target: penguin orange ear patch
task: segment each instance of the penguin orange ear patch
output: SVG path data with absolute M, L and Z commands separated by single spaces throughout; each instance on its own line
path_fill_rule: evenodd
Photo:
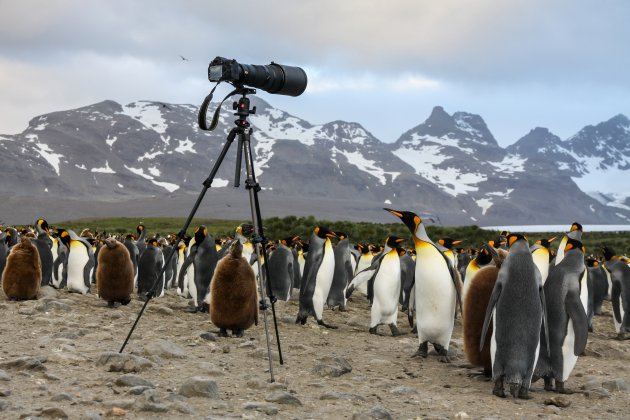
M 414 223 L 415 221 L 416 226 L 420 225 L 422 221 L 420 217 L 419 216 L 415 216 L 414 219 Z
M 569 243 L 565 246 L 565 252 L 570 250 L 574 248 L 573 244 Z
M 518 239 L 518 237 L 516 236 L 510 236 L 509 239 L 509 246 L 511 247 Z
M 318 228 L 317 226 L 315 229 L 315 234 L 318 235 L 320 230 L 319 226 Z

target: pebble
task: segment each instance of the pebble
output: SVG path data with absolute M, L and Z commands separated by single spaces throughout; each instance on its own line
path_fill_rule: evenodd
M 0 370 L 0 381 L 9 381 L 11 380 L 11 376 L 5 371 L 4 370 Z
M 190 405 L 183 402 L 177 401 L 178 402 L 174 402 L 171 406 L 172 409 L 174 409 L 180 413 L 189 415 L 194 414 L 194 411 Z
M 127 413 L 128 412 L 124 409 L 120 407 L 112 407 L 112 409 L 108 412 L 108 416 L 110 413 L 112 416 L 121 417 L 125 416 Z
M 6 397 L 10 396 L 12 392 L 10 391 L 12 390 L 6 389 L 8 390 L 4 390 L 0 391 L 0 397 Z
M 168 315 L 173 315 L 174 311 L 170 308 L 163 306 L 155 306 L 150 310 L 153 312 L 155 312 L 159 314 Z
M 607 390 L 613 392 L 621 391 L 626 392 L 630 390 L 627 383 L 622 379 L 618 378 L 617 379 L 606 381 L 602 383 L 602 387 Z
M 66 393 L 62 393 L 56 395 L 51 398 L 51 401 L 55 402 L 68 401 L 73 401 L 73 400 L 72 396 Z
M 60 379 L 58 376 L 51 374 L 47 372 L 46 371 L 43 375 L 44 378 L 51 381 L 59 381 Z
M 138 411 L 142 411 L 151 412 L 161 413 L 168 412 L 170 407 L 165 404 L 151 402 L 149 401 L 148 401 L 140 403 L 137 407 Z
M 105 352 L 100 354 L 96 362 L 97 365 L 102 366 L 107 366 L 109 372 L 139 373 L 153 367 L 153 363 L 145 358 L 129 354 L 123 354 L 115 352 Z
M 24 371 L 25 370 L 39 371 L 43 371 L 47 370 L 46 366 L 42 365 L 47 361 L 47 357 L 38 357 L 40 358 L 25 356 L 0 363 L 0 368 L 13 369 Z
M 218 386 L 215 381 L 205 377 L 196 376 L 188 379 L 181 386 L 178 393 L 183 396 L 188 397 L 203 397 L 215 399 L 219 399 L 219 391 Z
M 201 338 L 207 341 L 213 341 L 211 342 L 217 341 L 217 335 L 211 332 L 204 332 L 199 335 Z
M 153 388 L 154 386 L 152 383 L 144 379 L 139 376 L 131 374 L 126 374 L 121 376 L 116 379 L 115 384 L 119 386 L 133 387 L 140 386 L 144 386 Z
M 77 365 L 88 360 L 84 357 L 76 354 L 65 352 L 57 352 L 51 354 L 48 358 L 49 362 L 65 365 Z
M 262 389 L 266 388 L 267 384 L 267 383 L 261 380 L 248 380 L 246 384 L 247 388 L 252 389 Z
M 133 407 L 135 403 L 135 399 L 116 399 L 118 400 L 104 401 L 103 404 L 106 407 L 118 408 L 123 409 L 129 409 Z
M 291 405 L 302 405 L 301 401 L 296 397 L 287 392 L 280 391 L 276 391 L 268 395 L 265 399 L 268 402 Z
M 9 406 L 9 402 L 3 399 L 0 399 L 0 411 L 2 411 L 6 410 Z
M 69 417 L 66 412 L 62 409 L 58 407 L 48 407 L 42 409 L 40 415 L 57 419 L 66 419 Z
M 157 356 L 162 357 L 167 359 L 180 358 L 185 358 L 186 354 L 184 350 L 180 347 L 173 343 L 166 340 L 160 339 L 155 341 L 151 342 L 144 347 L 144 354 L 150 356 Z
M 544 403 L 546 405 L 553 405 L 557 407 L 564 408 L 569 407 L 571 404 L 570 400 L 564 397 L 560 396 L 555 396 L 545 400 Z
M 391 413 L 382 407 L 378 406 L 374 406 L 370 411 L 362 413 L 354 414 L 352 418 L 354 420 L 373 419 L 392 420 L 392 417 Z
M 142 394 L 147 390 L 152 388 L 145 386 L 134 386 L 127 391 L 127 394 L 132 395 L 140 395 Z
M 325 358 L 318 359 L 316 363 L 313 368 L 313 373 L 323 377 L 338 377 L 344 374 L 348 373 L 352 371 L 352 367 L 348 360 L 342 357 L 323 357 Z
M 276 415 L 279 411 L 278 407 L 275 404 L 262 402 L 246 402 L 243 406 L 244 409 L 249 410 L 253 410 L 257 411 L 262 412 L 268 415 Z
M 18 314 L 23 315 L 34 315 L 36 312 L 34 308 L 30 307 L 20 307 L 18 310 Z
M 268 360 L 269 356 L 269 354 L 266 348 L 259 348 L 249 353 L 249 356 L 253 358 Z M 279 355 L 277 351 L 273 350 L 271 350 L 271 356 L 273 361 L 279 361 Z
M 585 396 L 590 399 L 601 399 L 610 398 L 611 396 L 610 392 L 602 387 L 601 387 L 593 389 L 589 390 L 588 390 L 584 392 Z
M 39 301 L 42 302 L 34 307 L 35 310 L 41 312 L 68 312 L 72 311 L 72 307 L 68 304 L 51 298 L 45 298 Z
M 392 394 L 399 395 L 403 395 L 418 394 L 418 390 L 416 388 L 401 386 L 394 388 L 389 392 Z
M 465 412 L 461 411 L 462 412 L 459 412 L 454 415 L 454 419 L 462 420 L 465 419 L 469 419 L 472 417 Z
M 359 395 L 346 393 L 336 392 L 327 392 L 319 396 L 319 400 L 336 400 L 357 401 L 368 401 L 365 397 Z

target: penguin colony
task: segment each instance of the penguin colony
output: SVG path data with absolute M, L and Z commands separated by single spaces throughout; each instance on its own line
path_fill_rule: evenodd
M 418 338 L 418 349 L 411 357 L 428 357 L 430 344 L 441 362 L 449 362 L 449 346 L 457 311 L 462 315 L 465 354 L 470 363 L 481 368 L 481 374 L 492 378 L 494 396 L 506 397 L 506 386 L 513 398 L 528 399 L 531 383 L 543 379 L 545 390 L 563 393 L 573 392 L 565 384 L 586 346 L 594 315 L 600 315 L 603 299 L 612 300 L 614 327 L 621 341 L 630 331 L 630 265 L 627 257 L 620 256 L 609 246 L 601 245 L 602 260 L 588 255 L 581 241 L 583 228 L 574 222 L 554 253 L 551 245 L 556 238 L 544 238 L 531 245 L 523 235 L 505 232 L 476 250 L 452 249 L 462 241 L 449 238 L 430 239 L 421 218 L 411 211 L 385 209 L 408 227 L 413 243 L 403 248 L 404 239 L 390 235 L 382 245 L 357 244 L 353 246 L 347 233 L 331 231 L 324 226 L 316 226 L 308 243 L 294 235 L 266 245 L 270 283 L 263 277 L 263 285 L 277 300 L 299 299 L 296 324 L 305 324 L 310 316 L 322 327 L 338 328 L 323 321 L 326 307 L 344 312 L 353 299 L 367 298 L 371 304 L 369 333 L 378 334 L 379 325 L 388 326 L 393 337 L 401 334 L 397 326 L 399 308 L 408 313 L 409 325 Z M 139 299 L 163 296 L 167 289 L 175 288 L 178 295 L 192 300 L 192 311 L 207 312 L 221 335 L 243 336 L 245 330 L 258 323 L 258 278 L 255 248 L 249 238 L 254 228 L 246 223 L 236 227 L 234 237 L 215 240 L 205 226 L 198 226 L 193 236 L 175 244 L 175 236 L 146 238 L 146 227 L 141 223 L 133 234 L 120 237 L 83 230 L 79 236 L 73 230 L 53 229 L 41 218 L 30 228 L 0 230 L 0 281 L 9 300 L 36 299 L 41 284 L 82 294 L 94 292 L 111 307 L 130 303 L 135 288 Z M 171 264 L 163 270 L 166 261 L 172 252 Z

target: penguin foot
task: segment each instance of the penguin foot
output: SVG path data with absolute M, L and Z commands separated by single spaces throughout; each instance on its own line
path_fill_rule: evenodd
M 232 330 L 232 335 L 235 337 L 239 337 L 239 338 L 244 336 L 244 330 L 242 329 L 235 329 L 237 330 Z
M 209 306 L 208 304 L 204 302 L 198 308 L 198 312 L 207 313 L 209 313 Z
M 417 334 L 417 326 L 413 326 L 412 330 L 411 331 L 412 334 Z
M 593 328 L 592 325 L 589 325 L 588 328 L 588 332 L 592 332 L 591 333 L 593 332 Z
M 393 337 L 400 336 L 406 334 L 400 332 L 395 324 L 389 324 L 389 326 L 391 333 Z
M 369 333 L 371 334 L 378 335 L 377 330 L 378 326 L 373 327 L 369 328 Z
M 224 328 L 220 328 L 220 330 L 218 334 L 218 336 L 223 337 L 227 337 L 229 336 L 226 329 Z
M 625 334 L 624 332 L 620 332 L 616 337 L 613 338 L 620 341 L 622 341 L 626 339 Z
M 506 398 L 506 395 L 504 390 L 503 381 L 502 379 L 497 379 L 494 384 L 494 387 L 492 393 L 496 396 L 502 398 Z
M 347 310 L 345 306 L 346 305 L 341 305 L 338 307 L 338 311 L 341 312 L 347 312 Z
M 129 297 L 128 299 L 120 300 L 121 305 L 125 306 L 129 304 L 131 301 L 131 300 Z
M 521 389 L 521 385 L 519 384 L 510 384 L 510 393 L 514 399 L 518 398 Z
M 438 354 L 438 361 L 442 363 L 449 363 L 452 361 L 451 360 L 448 356 L 448 350 L 444 347 L 441 345 L 434 343 L 433 344 L 433 345 L 435 349 Z
M 327 324 L 322 320 L 317 320 L 318 325 L 324 326 L 325 328 L 332 329 L 338 329 L 338 327 L 336 326 L 331 325 Z
M 527 388 L 521 386 L 521 387 L 518 393 L 518 398 L 521 399 L 529 400 L 533 398 L 533 397 L 529 395 L 528 390 Z
M 428 342 L 425 342 L 420 344 L 418 350 L 410 357 L 414 358 L 419 357 L 426 358 L 428 354 Z
M 570 389 L 564 387 L 564 382 L 558 381 L 556 379 L 556 389 L 555 391 L 560 394 L 562 394 L 569 395 L 574 393 L 574 391 Z
M 553 386 L 553 379 L 549 377 L 544 377 L 544 387 L 545 391 L 555 391 L 554 387 Z
M 108 300 L 107 305 L 110 308 L 114 308 L 115 306 L 115 302 L 113 301 L 109 301 Z

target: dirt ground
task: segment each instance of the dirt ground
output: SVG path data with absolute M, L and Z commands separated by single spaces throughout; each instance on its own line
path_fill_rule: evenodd
M 166 296 L 151 301 L 121 358 L 110 352 L 118 352 L 142 305 L 136 298 L 127 306 L 109 308 L 93 294 L 84 296 L 43 288 L 38 301 L 10 302 L 0 293 L 0 312 L 2 316 L 2 341 L 0 345 L 0 418 L 98 418 L 112 416 L 131 418 L 255 418 L 272 416 L 291 419 L 352 418 L 628 418 L 630 414 L 630 394 L 626 389 L 630 381 L 630 341 L 614 341 L 610 304 L 606 301 L 604 315 L 596 317 L 585 356 L 580 358 L 567 386 L 579 392 L 560 397 L 559 405 L 570 405 L 565 408 L 545 404 L 546 400 L 559 395 L 542 391 L 542 381 L 534 384 L 531 401 L 500 399 L 493 396 L 491 383 L 473 375 L 479 370 L 468 368 L 462 353 L 461 323 L 457 320 L 451 346 L 454 362 L 441 364 L 433 352 L 427 359 L 410 358 L 417 348 L 417 338 L 411 335 L 390 337 L 388 327 L 381 327 L 382 337 L 368 334 L 369 306 L 364 297 L 354 295 L 347 312 L 325 311 L 324 320 L 340 327 L 329 331 L 311 321 L 304 326 L 294 325 L 298 302 L 278 302 L 276 306 L 284 363 L 272 362 L 276 383 L 271 384 L 262 314 L 258 326 L 248 330 L 243 338 L 221 338 L 207 332 L 217 330 L 210 322 L 208 314 L 188 313 L 188 302 L 169 289 Z M 398 320 L 401 331 L 409 332 L 406 315 L 401 313 Z M 270 331 L 273 337 L 273 321 L 268 310 Z

